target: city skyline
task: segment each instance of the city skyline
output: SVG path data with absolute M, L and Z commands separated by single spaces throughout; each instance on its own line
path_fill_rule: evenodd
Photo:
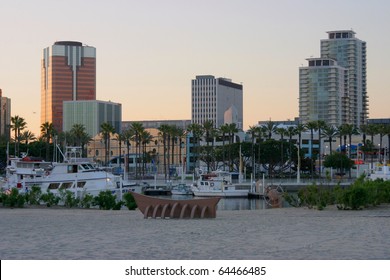
M 96 99 L 122 103 L 122 121 L 166 119 L 191 119 L 191 80 L 198 75 L 211 75 L 229 78 L 244 85 L 244 129 L 265 119 L 278 120 L 293 119 L 298 116 L 299 78 L 299 67 L 306 64 L 307 57 L 320 57 L 319 40 L 326 39 L 328 30 L 354 30 L 367 44 L 367 83 L 369 102 L 369 118 L 389 118 L 388 108 L 390 97 L 387 92 L 390 87 L 388 66 L 390 58 L 387 48 L 390 42 L 386 26 L 390 25 L 387 16 L 390 6 L 389 1 L 328 1 L 325 7 L 320 7 L 316 1 L 199 1 L 192 3 L 184 1 L 110 1 L 79 1 L 71 0 L 65 5 L 55 1 L 39 0 L 35 1 L 12 1 L 0 4 L 3 15 L 0 20 L 3 30 L 0 57 L 0 86 L 4 96 L 12 100 L 12 116 L 18 115 L 26 120 L 28 129 L 39 135 L 40 117 L 40 62 L 42 49 L 56 41 L 78 41 L 96 47 L 97 63 Z

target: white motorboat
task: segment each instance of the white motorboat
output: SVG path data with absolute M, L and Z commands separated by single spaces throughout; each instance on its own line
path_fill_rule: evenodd
M 248 197 L 249 187 L 243 186 L 238 186 L 232 183 L 231 174 L 227 172 L 219 171 L 215 171 L 207 174 L 201 174 L 199 179 L 191 187 L 194 196 L 207 197 L 213 196 L 224 197 Z
M 99 192 L 107 190 L 116 191 L 121 187 L 121 180 L 120 176 L 116 176 L 109 172 L 96 168 L 90 160 L 79 157 L 81 154 L 79 147 L 68 147 L 64 157 L 64 162 L 46 162 L 41 159 L 25 156 L 21 158 L 13 158 L 9 159 L 9 164 L 6 169 L 6 182 L 3 187 L 5 189 L 18 188 L 20 192 L 25 192 L 31 190 L 32 186 L 37 186 L 41 188 L 42 194 L 48 190 L 56 194 L 61 190 L 69 190 L 77 194 L 86 193 L 96 196 Z
M 193 193 L 191 189 L 191 186 L 189 186 L 183 183 L 180 183 L 180 184 L 173 186 L 172 186 L 171 190 L 171 194 L 174 195 L 193 195 Z
M 386 180 L 390 180 L 390 166 L 388 165 L 386 165 L 378 164 L 374 169 L 369 175 L 369 179 L 373 180 L 380 179 Z

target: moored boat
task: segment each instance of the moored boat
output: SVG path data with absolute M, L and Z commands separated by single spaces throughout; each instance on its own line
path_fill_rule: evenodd
M 77 194 L 83 192 L 96 196 L 102 191 L 108 190 L 115 191 L 121 187 L 121 178 L 98 168 L 89 160 L 84 158 L 79 157 L 81 151 L 80 147 L 67 147 L 63 162 L 46 162 L 39 158 L 35 158 L 24 156 L 21 158 L 13 158 L 9 159 L 9 164 L 6 169 L 6 182 L 3 187 L 5 189 L 17 188 L 21 192 L 29 192 L 34 185 L 41 188 L 42 193 L 49 191 L 57 195 L 62 190 L 69 190 Z
M 171 194 L 174 195 L 193 195 L 193 193 L 191 189 L 191 186 L 189 186 L 183 183 L 180 183 L 180 184 L 173 186 L 172 186 L 171 190 Z
M 194 196 L 207 197 L 217 196 L 218 197 L 248 197 L 248 194 L 250 186 L 239 186 L 232 183 L 231 175 L 227 172 L 219 171 L 213 171 L 215 172 L 205 174 L 201 174 L 200 177 L 191 187 Z
M 390 167 L 387 163 L 386 165 L 379 164 L 375 166 L 375 167 L 369 175 L 368 178 L 372 180 L 381 179 L 386 180 L 390 180 Z

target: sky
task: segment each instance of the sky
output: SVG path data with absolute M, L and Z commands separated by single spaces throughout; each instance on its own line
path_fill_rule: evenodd
M 43 49 L 54 44 L 55 41 L 78 41 L 97 49 L 97 100 L 122 103 L 122 121 L 191 119 L 191 81 L 197 75 L 211 75 L 228 78 L 243 85 L 244 99 L 244 130 L 263 120 L 289 120 L 298 116 L 299 80 L 299 67 L 308 65 L 306 59 L 320 56 L 320 40 L 327 38 L 327 31 L 354 29 L 357 38 L 367 42 L 367 82 L 370 118 L 389 118 L 390 90 L 390 0 L 329 0 L 325 1 L 307 0 L 196 0 L 142 0 L 81 0 L 0 0 L 0 86 L 4 96 L 11 98 L 12 110 L 11 115 L 23 117 L 27 123 L 27 129 L 39 135 L 40 119 L 41 61 Z

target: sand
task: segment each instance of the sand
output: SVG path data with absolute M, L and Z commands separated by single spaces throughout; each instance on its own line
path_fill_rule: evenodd
M 68 260 L 140 260 L 144 259 L 165 260 L 219 260 L 223 259 L 306 260 L 338 260 L 342 259 L 353 260 L 390 259 L 390 204 L 360 211 L 340 211 L 330 207 L 323 211 L 301 208 L 291 208 L 231 211 L 217 211 L 217 218 L 213 219 L 180 220 L 144 219 L 141 211 L 106 211 L 94 209 L 28 208 L 18 209 L 0 208 L 0 260 L 47 260 L 51 259 Z

